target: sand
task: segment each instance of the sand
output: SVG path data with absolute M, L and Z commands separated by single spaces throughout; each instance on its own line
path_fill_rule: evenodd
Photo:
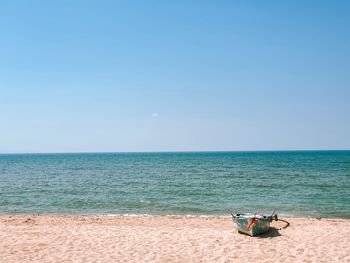
M 286 219 L 292 224 L 287 229 L 277 230 L 285 224 L 281 222 L 273 222 L 274 228 L 268 233 L 258 237 L 250 237 L 239 233 L 235 230 L 230 217 L 215 217 L 145 216 L 69 216 L 29 215 L 11 216 L 0 216 L 0 262 L 7 262 L 255 262 L 350 262 L 350 220 L 340 219 L 292 218 Z

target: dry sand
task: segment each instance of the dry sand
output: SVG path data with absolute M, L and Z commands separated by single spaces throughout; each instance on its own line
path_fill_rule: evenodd
M 240 234 L 235 230 L 230 217 L 199 217 L 159 216 L 117 216 L 113 217 L 103 216 L 35 216 L 0 216 L 0 262 L 7 262 L 350 262 L 350 220 L 336 219 L 290 218 L 286 219 L 292 224 L 287 229 L 277 230 L 285 223 L 275 222 L 271 225 L 277 228 L 259 237 L 251 237 Z

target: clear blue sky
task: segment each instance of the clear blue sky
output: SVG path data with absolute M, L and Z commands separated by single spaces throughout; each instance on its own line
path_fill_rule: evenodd
M 0 1 L 0 152 L 144 151 L 237 150 L 350 149 L 350 1 L 344 1 L 94 1 L 19 1 Z

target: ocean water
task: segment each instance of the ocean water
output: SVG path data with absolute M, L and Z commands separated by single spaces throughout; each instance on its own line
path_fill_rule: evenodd
M 97 153 L 75 154 L 0 154 L 0 214 L 29 213 L 82 214 L 181 214 L 228 215 L 232 212 L 270 212 L 274 210 L 283 215 L 334 217 L 350 218 L 350 151 L 294 151 L 274 152 L 204 152 L 182 153 Z

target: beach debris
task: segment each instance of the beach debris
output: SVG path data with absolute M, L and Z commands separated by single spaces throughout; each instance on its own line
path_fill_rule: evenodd
M 34 224 L 35 222 L 36 221 L 29 217 L 23 222 L 25 223 L 29 223 Z

